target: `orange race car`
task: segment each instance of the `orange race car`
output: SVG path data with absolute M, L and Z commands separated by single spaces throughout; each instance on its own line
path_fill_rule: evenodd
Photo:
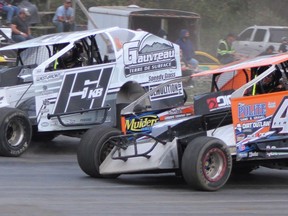
M 214 70 L 210 70 L 187 77 L 175 79 L 154 88 L 121 110 L 121 130 L 102 125 L 89 129 L 82 138 L 77 155 L 79 165 L 86 174 L 95 177 L 115 178 L 121 174 L 174 172 L 178 175 L 182 175 L 189 186 L 193 189 L 211 191 L 217 190 L 224 186 L 231 173 L 246 174 L 260 166 L 264 166 L 272 168 L 286 168 L 288 155 L 287 140 L 288 136 L 287 117 L 288 100 L 286 86 L 286 82 L 288 75 L 288 54 L 271 56 L 264 56 L 227 65 Z M 182 103 L 178 102 L 173 104 L 161 103 L 161 98 L 157 99 L 159 95 L 171 90 L 172 83 L 188 82 L 191 78 L 193 82 L 194 88 L 186 88 Z M 151 100 L 158 100 L 158 107 L 151 106 Z M 204 86 L 208 83 L 207 87 L 205 92 Z

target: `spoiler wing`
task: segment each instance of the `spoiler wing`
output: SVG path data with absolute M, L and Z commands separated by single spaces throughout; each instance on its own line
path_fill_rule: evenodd
M 279 64 L 283 62 L 288 61 L 288 53 L 284 53 L 284 54 L 261 56 L 255 58 L 249 59 L 243 61 L 239 61 L 234 63 L 228 64 L 218 68 L 217 69 L 209 70 L 191 75 L 193 77 L 204 76 L 221 73 L 234 71 L 246 69 L 269 65 L 274 65 Z

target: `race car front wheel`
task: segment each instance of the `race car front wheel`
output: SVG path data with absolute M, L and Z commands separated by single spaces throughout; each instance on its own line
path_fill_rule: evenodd
M 83 136 L 80 142 L 77 153 L 77 157 L 78 163 L 81 169 L 89 176 L 99 178 L 103 177 L 108 178 L 117 178 L 120 174 L 110 175 L 101 175 L 99 172 L 99 168 L 101 164 L 105 159 L 108 154 L 110 153 L 114 146 L 114 144 L 106 141 L 112 136 L 120 135 L 121 131 L 115 128 L 101 125 L 92 128 L 87 131 Z
M 0 155 L 2 156 L 15 157 L 19 156 L 26 151 L 31 142 L 32 128 L 29 120 L 26 114 L 22 111 L 18 109 L 6 107 L 0 109 L 1 116 L 0 114 L 0 129 L 1 133 L 0 140 Z
M 232 167 L 232 158 L 228 148 L 223 141 L 216 138 L 208 137 L 198 137 L 190 142 L 185 150 L 182 158 L 181 167 L 183 176 L 188 185 L 192 188 L 198 190 L 211 191 L 215 191 L 221 188 L 227 181 L 230 175 Z

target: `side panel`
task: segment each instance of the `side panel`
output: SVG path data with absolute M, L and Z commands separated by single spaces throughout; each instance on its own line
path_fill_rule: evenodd
M 113 63 L 105 66 L 99 66 L 87 67 L 86 70 L 80 71 L 78 68 L 63 72 L 60 71 L 54 74 L 45 73 L 37 76 L 35 84 L 36 92 L 41 92 L 40 96 L 36 96 L 36 111 L 39 131 L 64 130 L 71 130 L 71 127 L 63 127 L 59 122 L 56 117 L 48 119 L 48 114 L 58 115 L 90 109 L 99 108 L 105 105 L 104 102 L 106 97 L 110 79 L 114 67 Z M 63 116 L 62 120 L 67 124 L 87 124 L 87 126 L 75 127 L 73 125 L 73 129 L 80 128 L 87 128 L 89 124 L 99 120 L 103 115 L 103 111 L 97 111 L 100 113 L 95 112 L 86 112 Z
M 240 160 L 263 159 L 271 159 L 287 157 L 288 152 L 272 153 L 268 151 L 270 148 L 275 149 L 280 149 L 287 148 L 288 146 L 283 140 L 287 139 L 288 132 L 288 128 L 286 124 L 288 115 L 288 102 L 287 91 L 273 93 L 232 99 L 232 113 L 234 130 L 237 149 L 237 159 Z

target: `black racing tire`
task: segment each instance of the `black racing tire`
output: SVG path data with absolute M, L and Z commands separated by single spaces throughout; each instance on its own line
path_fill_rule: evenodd
M 4 107 L 0 109 L 1 114 L 0 117 L 0 129 L 1 133 L 0 140 L 0 155 L 8 157 L 17 157 L 24 153 L 28 148 L 30 144 L 31 140 L 32 132 L 32 127 L 30 122 L 25 112 L 15 108 Z
M 191 141 L 186 148 L 183 155 L 181 164 L 181 168 L 184 179 L 186 182 L 192 189 L 206 191 L 215 191 L 221 189 L 227 181 L 230 175 L 232 168 L 232 158 L 229 150 L 225 143 L 219 139 L 211 137 L 198 137 Z
M 121 131 L 115 128 L 101 125 L 99 125 L 88 130 L 83 136 L 80 142 L 77 152 L 77 157 L 78 163 L 81 169 L 88 175 L 95 178 L 117 178 L 120 174 L 104 175 L 99 174 L 99 168 L 101 164 L 105 159 L 108 154 L 110 153 L 114 146 L 113 144 L 106 142 L 111 136 L 121 135 Z

